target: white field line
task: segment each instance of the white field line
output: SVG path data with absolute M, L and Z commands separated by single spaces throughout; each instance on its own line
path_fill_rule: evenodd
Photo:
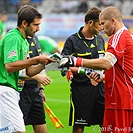
M 62 103 L 69 103 L 69 100 L 59 99 L 50 98 L 46 98 L 46 101 L 49 101 Z

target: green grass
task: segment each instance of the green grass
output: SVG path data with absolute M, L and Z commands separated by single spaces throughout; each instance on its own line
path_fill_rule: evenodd
M 51 109 L 64 125 L 64 128 L 59 127 L 61 128 L 56 129 L 53 124 L 48 115 L 46 113 L 46 117 L 48 133 L 71 133 L 72 131 L 72 127 L 68 126 L 69 111 L 69 107 L 70 103 L 69 104 L 70 89 L 69 84 L 70 84 L 66 79 L 66 77 L 62 77 L 60 73 L 60 71 L 48 71 L 48 77 L 49 75 L 52 81 L 51 84 L 45 87 L 45 91 L 46 101 L 48 105 Z M 85 127 L 85 129 L 84 133 L 100 133 L 99 128 L 98 126 L 93 126 L 91 127 Z M 33 133 L 32 127 L 31 126 L 27 126 L 26 129 L 26 133 Z

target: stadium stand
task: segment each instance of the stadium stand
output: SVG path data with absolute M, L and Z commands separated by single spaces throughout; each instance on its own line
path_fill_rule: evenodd
M 112 5 L 118 7 L 119 9 L 122 13 L 122 15 L 132 15 L 133 13 L 133 8 L 132 10 L 133 5 L 133 1 L 131 0 L 0 0 L 0 12 L 3 11 L 5 11 L 11 14 L 17 13 L 16 12 L 21 5 L 27 4 L 31 4 L 31 5 L 36 7 L 43 13 L 80 13 L 79 10 L 79 5 L 83 2 L 81 1 L 86 1 L 88 6 L 88 8 L 93 6 L 97 6 L 101 8 L 101 9 L 106 7 L 107 6 Z

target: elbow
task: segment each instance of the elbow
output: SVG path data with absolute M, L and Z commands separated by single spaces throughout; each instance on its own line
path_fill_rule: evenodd
M 107 70 L 111 68 L 112 66 L 112 64 L 108 61 L 104 64 L 103 69 L 103 70 Z
M 9 73 L 13 72 L 13 68 L 6 64 L 5 63 L 5 68 L 7 72 L 8 73 Z
M 30 73 L 26 73 L 27 76 L 30 77 L 34 76 L 34 75 Z
M 34 76 L 34 74 L 30 72 L 27 70 L 26 69 L 26 74 L 29 78 L 30 77 Z
M 113 66 L 106 66 L 102 69 L 105 70 L 107 70 L 111 68 Z
M 37 74 L 39 73 L 37 73 L 30 68 L 27 68 L 26 71 L 26 75 L 31 78 L 32 77 L 36 75 Z

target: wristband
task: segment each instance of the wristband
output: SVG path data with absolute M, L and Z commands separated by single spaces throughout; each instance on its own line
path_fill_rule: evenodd
M 83 59 L 79 57 L 75 58 L 74 59 L 75 64 L 74 62 L 75 66 L 79 67 L 83 66 Z

